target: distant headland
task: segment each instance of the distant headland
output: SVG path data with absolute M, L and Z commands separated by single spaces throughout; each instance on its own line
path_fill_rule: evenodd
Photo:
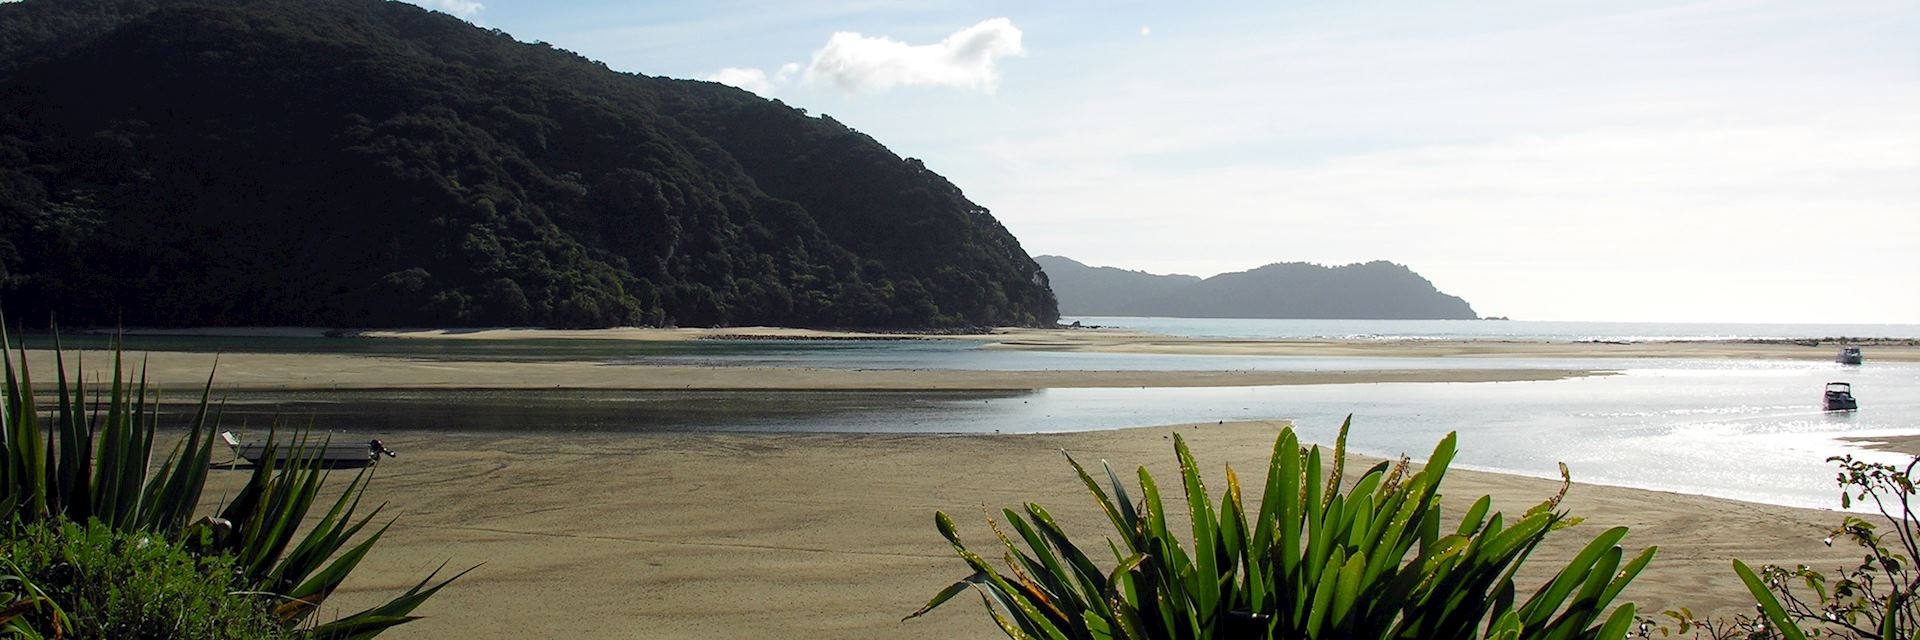
M 1161 275 L 1109 267 L 1093 267 L 1061 256 L 1036 256 L 1036 260 L 1047 274 L 1063 315 L 1090 315 L 1247 318 L 1373 319 L 1475 319 L 1479 317 L 1464 299 L 1438 291 L 1430 281 L 1403 265 L 1380 260 L 1332 267 L 1300 262 L 1276 263 L 1245 271 L 1221 274 L 1205 279 L 1189 275 Z

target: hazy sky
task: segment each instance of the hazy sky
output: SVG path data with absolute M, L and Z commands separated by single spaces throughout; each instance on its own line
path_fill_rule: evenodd
M 1383 259 L 1406 263 L 1484 314 L 1530 319 L 1920 323 L 1920 2 L 1354 2 L 704 2 L 420 0 L 422 4 L 601 60 L 616 70 L 724 81 L 836 119 L 945 175 L 998 217 L 1032 254 L 1061 254 L 1092 264 L 1206 276 L 1283 260 L 1335 263 Z

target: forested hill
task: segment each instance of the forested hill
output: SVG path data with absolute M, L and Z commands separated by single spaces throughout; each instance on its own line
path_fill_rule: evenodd
M 1035 258 L 1048 274 L 1063 313 L 1070 315 L 1240 318 L 1393 319 L 1474 319 L 1478 317 L 1466 300 L 1438 291 L 1431 282 L 1403 265 L 1382 261 L 1331 267 L 1305 263 L 1275 263 L 1247 271 L 1221 274 L 1205 279 L 1184 275 L 1158 275 L 1106 267 L 1092 267 L 1061 256 L 1040 256 Z
M 378 0 L 28 0 L 0 5 L 0 303 L 10 318 L 39 324 L 55 312 L 63 325 L 598 326 L 639 324 L 912 327 L 1051 323 L 1058 315 L 1043 274 L 1011 235 L 986 211 L 917 160 L 900 158 L 871 138 L 832 120 L 719 84 L 621 73 L 576 55 L 405 4 Z

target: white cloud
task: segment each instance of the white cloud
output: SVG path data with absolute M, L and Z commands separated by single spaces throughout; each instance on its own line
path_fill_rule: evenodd
M 483 3 L 473 0 L 408 0 L 412 3 L 422 7 L 443 12 L 464 19 L 471 19 L 486 9 Z
M 776 73 L 774 77 L 775 82 L 784 84 L 796 75 L 802 69 L 798 63 L 790 62 L 781 66 Z
M 742 68 L 728 67 L 708 75 L 703 79 L 728 85 L 749 91 L 764 97 L 773 95 L 774 84 L 765 71 L 755 68 Z M 781 81 L 784 75 L 788 75 L 783 67 Z
M 829 83 L 849 93 L 883 91 L 896 86 L 944 86 L 977 89 L 990 93 L 996 89 L 999 77 L 995 61 L 1002 57 L 1024 55 L 1021 32 L 1008 18 L 993 18 L 958 31 L 935 44 L 911 45 L 884 37 L 870 37 L 852 32 L 837 32 L 813 56 L 802 77 L 807 83 Z
M 1139 32 L 1141 36 L 1151 36 L 1151 31 L 1150 27 L 1146 26 L 1142 26 Z

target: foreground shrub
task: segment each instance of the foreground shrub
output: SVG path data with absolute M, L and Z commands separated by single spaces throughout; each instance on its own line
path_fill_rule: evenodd
M 230 556 L 233 588 L 265 600 L 276 623 L 286 629 L 307 629 L 316 637 L 364 638 L 415 619 L 411 612 L 459 575 L 434 583 L 438 571 L 386 603 L 318 625 L 311 618 L 385 533 L 384 525 L 355 542 L 381 509 L 356 516 L 370 473 L 362 470 L 312 526 L 303 527 L 327 479 L 321 461 L 299 454 L 309 443 L 296 437 L 290 464 L 274 463 L 281 446 L 270 441 L 245 486 L 216 514 L 191 521 L 207 478 L 218 417 L 210 408 L 211 376 L 186 437 L 150 472 L 159 414 L 157 394 L 147 389 L 144 371 L 137 377 L 125 370 L 117 349 L 108 388 L 90 390 L 81 371 L 68 378 L 64 354 L 55 339 L 55 384 L 52 406 L 42 413 L 23 345 L 17 350 L 21 365 L 15 369 L 11 342 L 0 321 L 0 369 L 4 369 L 4 406 L 0 408 L 0 519 L 33 524 L 50 521 L 97 522 L 113 530 L 184 543 L 187 550 L 203 557 Z
M 1548 533 L 1572 524 L 1554 496 L 1509 523 L 1483 495 L 1456 524 L 1444 527 L 1437 491 L 1455 451 L 1455 435 L 1443 439 L 1420 472 L 1408 473 L 1408 462 L 1375 465 L 1344 491 L 1340 486 L 1345 458 L 1345 424 L 1327 470 L 1320 447 L 1302 448 L 1290 427 L 1275 442 L 1257 512 L 1245 509 L 1237 475 L 1228 467 L 1226 493 L 1214 504 L 1183 438 L 1173 438 L 1192 532 L 1189 548 L 1172 532 L 1157 484 L 1143 467 L 1137 472 L 1141 497 L 1136 503 L 1111 467 L 1103 464 L 1113 494 L 1107 492 L 1069 455 L 1068 460 L 1108 517 L 1116 535 L 1106 541 L 1112 562 L 1097 565 L 1038 503 L 1002 511 L 1017 540 L 989 519 L 1007 558 L 1004 572 L 967 547 L 945 513 L 936 513 L 937 528 L 974 572 L 940 592 L 910 618 L 926 613 L 970 587 L 978 591 L 997 625 L 1011 638 L 1085 639 L 1340 638 L 1622 638 L 1636 620 L 1632 603 L 1607 611 L 1613 600 L 1652 558 L 1652 547 L 1627 561 L 1618 543 L 1628 531 L 1623 527 L 1603 532 L 1527 599 L 1519 600 L 1513 576 Z
M 40 617 L 44 625 L 54 637 L 62 637 L 71 626 L 71 620 L 61 608 L 5 554 L 0 554 L 0 636 L 14 640 L 37 640 L 44 637 L 33 624 L 33 617 Z
M 136 640 L 182 638 L 238 640 L 283 637 L 281 627 L 271 618 L 269 602 L 256 597 L 229 592 L 234 573 L 230 557 L 191 555 L 181 544 L 150 535 L 118 531 L 96 521 L 85 526 L 67 521 L 49 521 L 24 526 L 0 547 L 21 575 L 66 612 L 68 622 L 56 622 L 51 611 L 29 612 L 22 617 L 34 628 L 44 630 L 65 627 L 68 637 Z

